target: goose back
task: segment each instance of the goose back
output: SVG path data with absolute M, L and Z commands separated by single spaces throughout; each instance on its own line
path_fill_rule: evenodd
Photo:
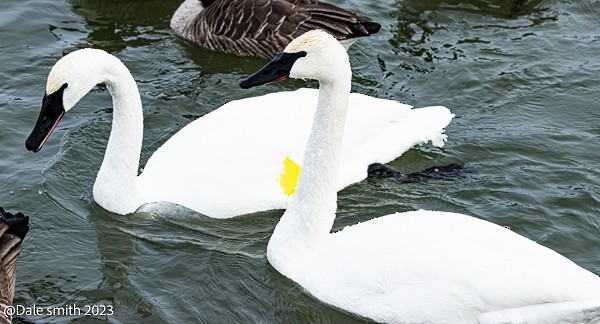
M 369 18 L 360 16 L 338 6 L 317 0 L 186 0 L 175 13 L 171 22 L 171 26 L 178 35 L 209 49 L 242 56 L 253 56 L 265 58 L 272 58 L 282 50 L 291 40 L 312 29 L 323 29 L 339 40 L 344 40 L 372 34 L 379 31 L 380 25 Z

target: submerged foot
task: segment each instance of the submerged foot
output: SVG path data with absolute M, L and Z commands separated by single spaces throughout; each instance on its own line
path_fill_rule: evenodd
M 432 180 L 451 180 L 457 177 L 462 177 L 466 173 L 471 172 L 471 168 L 466 166 L 461 165 L 454 163 L 442 166 L 434 166 L 421 171 L 408 174 L 405 174 L 401 172 L 379 163 L 373 163 L 368 168 L 368 178 L 394 178 L 402 182 L 408 183 L 413 182 L 418 182 Z
M 395 177 L 405 178 L 408 177 L 404 174 L 383 164 L 379 163 L 374 163 L 368 166 L 368 178 L 374 178 Z

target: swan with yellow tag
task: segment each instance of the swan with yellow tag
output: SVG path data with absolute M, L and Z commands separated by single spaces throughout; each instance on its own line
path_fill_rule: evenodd
M 143 130 L 142 104 L 137 85 L 130 72 L 119 59 L 101 50 L 83 49 L 68 54 L 56 63 L 49 74 L 39 118 L 26 142 L 27 149 L 36 152 L 40 150 L 65 113 L 74 107 L 80 99 L 99 83 L 105 83 L 113 99 L 112 128 L 102 163 L 93 187 L 93 197 L 98 204 L 109 211 L 120 214 L 132 213 L 145 204 L 156 202 L 166 202 L 180 205 L 211 217 L 224 218 L 266 210 L 285 208 L 294 191 L 296 180 L 301 169 L 305 145 L 317 103 L 318 89 L 302 89 L 233 101 L 190 123 L 175 134 L 153 153 L 138 176 Z M 387 163 L 415 145 L 430 141 L 439 146 L 443 145 L 446 137 L 444 130 L 453 116 L 445 107 L 414 109 L 394 101 L 378 99 L 352 93 L 344 146 L 344 160 L 337 184 L 338 190 L 366 178 L 368 166 L 372 163 Z M 330 93 L 332 99 L 349 94 Z
M 315 298 L 345 311 L 384 323 L 600 323 L 600 277 L 553 251 L 505 228 L 474 217 L 453 213 L 421 210 L 386 215 L 331 233 L 335 217 L 339 172 L 343 170 L 345 133 L 344 122 L 352 114 L 347 95 L 331 97 L 329 93 L 349 93 L 351 74 L 347 53 L 333 37 L 322 31 L 311 31 L 292 41 L 284 51 L 262 69 L 242 82 L 241 86 L 247 88 L 276 80 L 284 76 L 315 79 L 320 83 L 320 98 L 307 144 L 301 171 L 293 198 L 270 238 L 267 249 L 267 257 L 271 265 L 283 275 L 294 281 Z

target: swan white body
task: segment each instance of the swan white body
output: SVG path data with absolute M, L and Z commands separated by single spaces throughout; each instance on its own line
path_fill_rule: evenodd
M 341 46 L 325 33 L 316 30 L 297 38 L 285 49 L 287 53 L 305 53 L 291 67 L 290 77 L 313 78 L 319 81 L 323 99 L 317 107 L 295 195 L 274 231 L 267 248 L 267 258 L 275 269 L 298 284 L 317 299 L 346 311 L 381 322 L 408 323 L 600 323 L 600 277 L 580 267 L 561 255 L 505 228 L 470 216 L 436 211 L 415 211 L 388 215 L 346 228 L 336 233 L 330 233 L 336 212 L 336 175 L 344 160 L 342 148 L 347 101 L 340 96 L 333 98 L 327 93 L 349 91 L 350 77 L 348 58 Z
M 286 158 L 301 166 L 305 146 L 316 104 L 317 90 L 303 89 L 292 92 L 283 92 L 231 102 L 185 126 L 153 154 L 138 177 L 143 128 L 142 105 L 135 81 L 125 66 L 114 56 L 99 50 L 85 49 L 68 54 L 56 64 L 49 76 L 47 94 L 55 93 L 63 84 L 68 84 L 63 93 L 64 108 L 66 112 L 98 83 L 105 83 L 113 98 L 113 125 L 103 162 L 94 185 L 94 197 L 97 203 L 109 211 L 121 214 L 132 213 L 145 204 L 153 202 L 175 203 L 211 217 L 222 218 L 266 210 L 285 208 L 291 196 L 282 187 L 281 179 Z M 414 145 L 431 141 L 436 145 L 442 146 L 446 137 L 443 132 L 453 116 L 445 107 L 432 107 L 417 109 L 392 101 L 373 98 L 353 93 L 343 153 L 347 162 L 342 165 L 337 185 L 338 189 L 366 178 L 368 165 L 375 162 L 386 163 L 397 157 Z
M 285 208 L 290 198 L 282 189 L 279 179 L 284 171 L 283 163 L 287 156 L 301 166 L 306 141 L 316 106 L 318 89 L 301 89 L 291 92 L 282 92 L 230 102 L 183 128 L 152 155 L 139 178 L 140 188 L 153 188 L 145 193 L 145 202 L 168 201 L 196 210 L 213 217 L 227 217 L 257 211 Z M 337 186 L 338 190 L 366 178 L 368 166 L 376 161 L 382 163 L 391 161 L 415 145 L 431 141 L 436 145 L 442 146 L 446 137 L 442 130 L 454 116 L 445 107 L 430 107 L 417 109 L 392 101 L 374 98 L 359 94 L 352 94 L 349 122 L 344 142 L 343 154 L 346 162 L 342 166 Z M 184 191 L 174 190 L 173 183 Z M 189 148 L 193 139 L 193 149 Z

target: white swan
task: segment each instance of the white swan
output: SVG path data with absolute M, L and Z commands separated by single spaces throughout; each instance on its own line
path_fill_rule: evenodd
M 336 176 L 344 159 L 341 149 L 348 96 L 329 96 L 330 92 L 349 93 L 351 77 L 347 54 L 337 41 L 324 32 L 314 31 L 305 34 L 290 43 L 284 52 L 259 71 L 242 82 L 244 88 L 275 80 L 272 71 L 292 77 L 317 79 L 320 84 L 320 97 L 295 194 L 268 243 L 267 256 L 272 266 L 285 276 L 296 282 L 317 299 L 346 311 L 381 322 L 404 323 L 597 323 L 600 319 L 600 278 L 553 251 L 498 225 L 469 216 L 445 212 L 417 211 L 386 215 L 330 234 L 336 211 Z
M 180 6 L 172 17 L 170 25 L 177 35 L 210 49 L 242 56 L 255 56 L 270 59 L 278 53 L 294 38 L 309 30 L 317 28 L 324 29 L 338 39 L 347 41 L 349 46 L 358 37 L 370 35 L 379 32 L 380 26 L 369 18 L 360 16 L 338 6 L 318 0 L 185 0 Z
M 50 72 L 39 118 L 25 145 L 30 150 L 38 152 L 62 116 L 98 83 L 105 83 L 113 98 L 113 125 L 103 161 L 94 184 L 93 197 L 99 205 L 112 212 L 126 214 L 134 212 L 142 205 L 152 202 L 168 202 L 178 204 L 211 217 L 223 218 L 265 210 L 285 208 L 294 189 L 297 176 L 316 103 L 317 90 L 304 89 L 292 92 L 284 92 L 231 102 L 189 124 L 174 135 L 153 154 L 138 177 L 138 172 L 143 132 L 142 104 L 135 81 L 123 63 L 115 57 L 101 50 L 83 49 L 69 54 L 59 60 Z M 454 116 L 444 107 L 411 110 L 409 106 L 353 93 L 344 153 L 348 160 L 342 167 L 338 185 L 339 189 L 366 178 L 368 165 L 375 162 L 386 163 L 397 157 L 414 145 L 429 141 L 441 146 L 445 138 L 442 130 Z

